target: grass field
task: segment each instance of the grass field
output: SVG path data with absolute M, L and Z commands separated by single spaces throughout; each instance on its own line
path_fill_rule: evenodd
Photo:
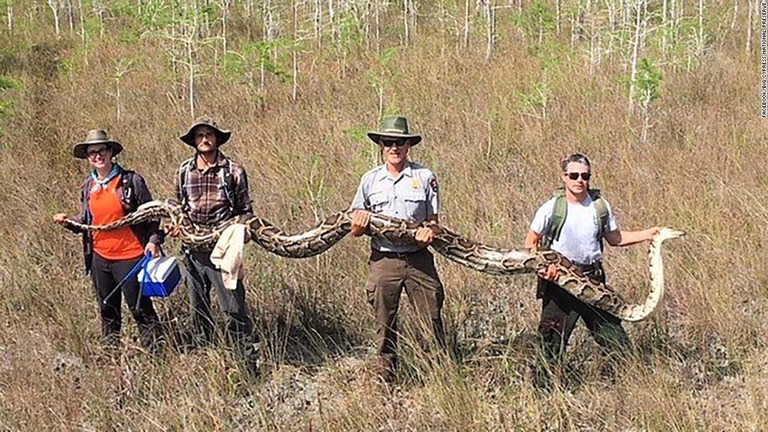
M 768 298 L 766 129 L 760 110 L 760 4 L 754 1 L 485 1 L 240 1 L 0 1 L 0 231 L 5 242 L 0 251 L 0 430 L 434 430 L 755 431 L 764 429 L 768 400 Z M 118 162 L 143 174 L 156 198 L 173 198 L 173 172 L 191 151 L 177 138 L 196 115 L 209 114 L 234 133 L 224 152 L 247 167 L 256 213 L 291 232 L 307 229 L 324 216 L 349 206 L 361 175 L 379 162 L 376 148 L 365 136 L 384 114 L 405 114 L 425 139 L 410 155 L 436 172 L 442 189 L 442 222 L 467 236 L 495 246 L 520 247 L 536 208 L 558 187 L 558 160 L 576 150 L 591 156 L 595 181 L 611 204 L 622 228 L 639 229 L 662 224 L 687 231 L 688 236 L 665 244 L 666 293 L 658 309 L 645 321 L 624 324 L 637 350 L 613 380 L 602 375 L 601 352 L 581 325 L 573 336 L 561 382 L 551 393 L 538 393 L 531 384 L 530 371 L 540 303 L 534 298 L 534 277 L 491 277 L 436 258 L 447 293 L 444 314 L 452 357 L 425 356 L 407 334 L 400 344 L 404 361 L 395 386 L 388 388 L 373 374 L 375 322 L 364 293 L 368 240 L 349 238 L 318 258 L 296 261 L 273 256 L 254 245 L 248 246 L 246 284 L 251 312 L 262 343 L 263 377 L 248 381 L 225 344 L 187 353 L 173 349 L 153 357 L 138 348 L 135 324 L 125 315 L 123 349 L 116 355 L 100 348 L 97 305 L 81 265 L 80 240 L 52 223 L 53 213 L 78 211 L 78 189 L 88 170 L 70 155 L 91 128 L 105 128 L 126 147 Z M 649 290 L 645 245 L 605 251 L 609 282 L 629 298 L 641 302 Z M 187 326 L 186 288 L 156 305 L 171 332 Z M 406 306 L 401 317 L 405 333 L 415 330 L 412 309 Z M 178 256 L 180 244 L 171 239 L 166 250 Z

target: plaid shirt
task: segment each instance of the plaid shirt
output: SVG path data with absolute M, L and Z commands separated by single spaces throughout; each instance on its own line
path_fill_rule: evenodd
M 188 201 L 188 215 L 193 223 L 206 226 L 213 227 L 235 216 L 244 216 L 248 218 L 253 217 L 252 201 L 250 197 L 246 172 L 239 164 L 231 161 L 219 151 L 215 165 L 202 170 L 197 167 L 197 155 L 190 160 L 191 166 L 182 173 L 181 169 L 189 164 L 185 163 L 177 170 L 175 178 L 175 187 L 179 202 L 184 202 L 179 184 L 180 176 L 185 175 L 184 185 Z M 234 209 L 230 210 L 230 204 L 225 190 L 222 186 L 224 170 L 231 163 L 231 172 L 234 191 Z

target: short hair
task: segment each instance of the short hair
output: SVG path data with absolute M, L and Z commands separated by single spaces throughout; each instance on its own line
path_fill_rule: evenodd
M 567 157 L 562 160 L 562 171 L 565 172 L 567 168 L 568 164 L 573 163 L 571 162 L 579 163 L 583 164 L 587 166 L 591 169 L 591 164 L 588 158 L 584 155 L 580 153 L 573 153 Z

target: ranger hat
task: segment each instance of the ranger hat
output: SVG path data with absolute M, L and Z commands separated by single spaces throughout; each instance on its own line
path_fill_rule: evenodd
M 373 131 L 368 133 L 369 138 L 378 144 L 381 137 L 409 139 L 413 140 L 411 146 L 417 145 L 422 139 L 421 135 L 413 133 L 409 130 L 407 119 L 401 116 L 388 116 L 383 118 L 380 125 L 379 131 Z

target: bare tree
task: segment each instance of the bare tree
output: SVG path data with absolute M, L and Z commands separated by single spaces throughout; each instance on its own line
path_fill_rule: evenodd
M 705 9 L 704 4 L 704 0 L 699 0 L 698 17 L 698 28 L 697 47 L 696 54 L 700 59 L 702 55 L 703 56 L 706 43 L 704 31 L 704 13 Z
M 745 50 L 746 54 L 750 54 L 751 50 L 752 28 L 753 17 L 753 13 L 756 7 L 760 7 L 760 2 L 756 1 L 754 6 L 748 5 L 748 17 L 746 29 L 746 33 Z
M 632 46 L 632 54 L 630 60 L 630 83 L 628 109 L 632 113 L 634 106 L 634 96 L 636 92 L 636 88 L 637 68 L 639 53 L 642 41 L 644 20 L 642 18 L 642 14 L 646 0 L 637 0 L 635 7 L 635 29 Z
M 124 77 L 131 71 L 131 67 L 134 62 L 134 59 L 121 59 L 115 67 L 115 91 L 114 95 L 116 103 L 116 121 L 120 123 L 122 116 L 121 85 Z
M 59 37 L 61 33 L 60 22 L 60 18 L 59 14 L 61 5 L 60 6 L 59 0 L 48 0 L 48 4 L 54 16 L 55 34 Z
M 13 34 L 14 21 L 14 17 L 12 1 L 7 1 L 5 5 L 6 7 L 7 22 L 8 32 L 9 34 Z
M 485 61 L 488 62 L 492 59 L 495 46 L 495 12 L 492 3 L 493 0 L 481 0 L 482 4 L 483 12 L 486 22 L 486 52 Z
M 463 46 L 465 49 L 469 47 L 470 37 L 470 30 L 471 32 L 470 23 L 471 23 L 470 16 L 470 0 L 465 0 L 465 16 L 463 38 Z

